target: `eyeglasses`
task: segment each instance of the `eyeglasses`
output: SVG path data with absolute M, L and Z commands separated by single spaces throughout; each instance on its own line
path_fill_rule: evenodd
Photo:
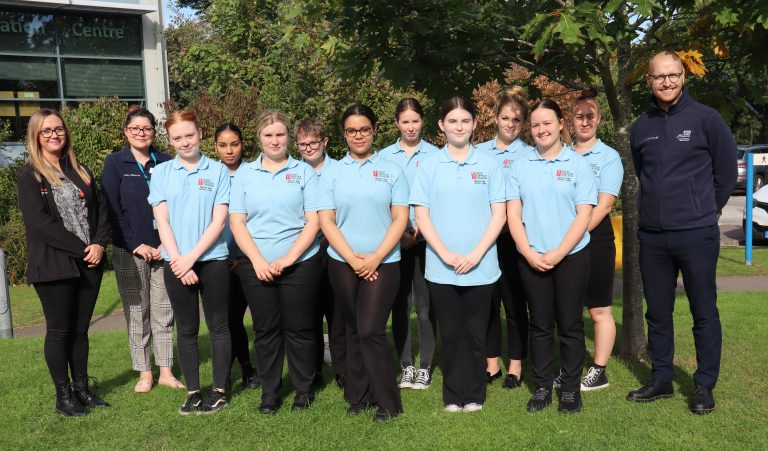
M 143 133 L 146 135 L 148 135 L 154 132 L 154 128 L 150 127 L 144 127 L 144 128 L 136 126 L 131 126 L 133 127 L 127 127 L 127 129 L 132 135 L 137 136 Z
M 57 136 L 63 136 L 67 133 L 64 127 L 57 127 L 53 129 L 47 128 L 40 130 L 40 135 L 44 137 L 44 138 L 48 138 L 52 136 L 54 132 Z
M 310 141 L 312 142 L 304 143 L 297 143 L 297 147 L 301 150 L 305 150 L 308 148 L 312 150 L 318 150 L 320 147 L 322 143 L 321 141 Z
M 359 133 L 361 137 L 367 137 L 373 133 L 373 127 L 364 127 L 359 129 L 350 128 L 346 128 L 344 131 L 346 137 L 351 138 L 355 137 Z
M 655 84 L 660 84 L 664 82 L 664 80 L 668 78 L 670 82 L 674 83 L 678 82 L 680 78 L 683 74 L 682 70 L 681 72 L 677 73 L 664 74 L 656 75 L 647 74 L 647 76 L 651 78 Z

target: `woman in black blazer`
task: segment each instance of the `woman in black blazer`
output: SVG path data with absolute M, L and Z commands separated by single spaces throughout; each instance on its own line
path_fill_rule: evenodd
M 53 109 L 40 109 L 31 116 L 27 131 L 28 162 L 23 166 L 17 178 L 19 200 L 27 235 L 28 258 L 27 277 L 40 298 L 46 322 L 44 354 L 57 394 L 56 411 L 66 416 L 79 416 L 87 414 L 90 408 L 109 406 L 89 389 L 87 366 L 89 346 L 88 341 L 88 328 L 98 294 L 103 272 L 102 262 L 109 235 L 107 212 L 103 198 L 89 170 L 77 162 L 70 135 L 61 115 Z M 69 372 L 73 376 L 71 386 Z

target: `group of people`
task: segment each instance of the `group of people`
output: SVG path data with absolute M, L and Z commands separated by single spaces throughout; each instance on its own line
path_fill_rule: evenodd
M 244 388 L 262 388 L 260 412 L 271 415 L 281 407 L 282 372 L 286 353 L 296 412 L 310 407 L 322 378 L 324 317 L 327 323 L 332 367 L 352 416 L 377 407 L 374 420 L 383 422 L 403 412 L 399 388 L 430 388 L 437 330 L 442 347 L 443 403 L 446 412 L 472 412 L 482 410 L 488 385 L 501 376 L 501 304 L 506 317 L 509 361 L 502 387 L 513 390 L 523 383 L 522 363 L 529 357 L 535 388 L 526 409 L 537 412 L 552 404 L 554 389 L 560 387 L 558 410 L 568 414 L 582 409 L 581 392 L 608 387 L 607 366 L 617 330 L 611 313 L 615 250 L 609 214 L 622 186 L 623 168 L 618 153 L 596 137 L 601 118 L 596 90 L 587 89 L 571 104 L 575 139 L 569 137 L 560 104 L 547 97 L 531 105 L 522 87 L 501 90 L 495 109 L 497 137 L 474 146 L 471 142 L 478 117 L 473 103 L 457 96 L 443 102 L 437 123 L 447 142 L 441 150 L 421 139 L 424 112 L 418 101 L 408 97 L 398 103 L 393 117 L 402 137 L 378 153 L 373 149 L 379 120 L 369 106 L 356 103 L 345 110 L 340 122 L 348 153 L 337 161 L 324 152 L 329 141 L 322 123 L 307 118 L 292 125 L 284 112 L 266 109 L 255 122 L 260 154 L 250 163 L 243 160 L 244 136 L 236 124 L 222 123 L 213 136 L 218 162 L 201 152 L 202 133 L 195 115 L 187 110 L 171 112 L 164 124 L 175 158 L 152 146 L 158 126 L 147 109 L 131 108 L 124 123 L 125 148 L 106 157 L 100 188 L 88 168 L 78 162 L 69 131 L 58 111 L 43 108 L 31 117 L 27 137 L 29 160 L 17 177 L 29 248 L 28 278 L 40 296 L 47 325 L 45 356 L 56 390 L 56 410 L 63 415 L 78 416 L 109 404 L 91 391 L 87 369 L 89 324 L 101 281 L 105 247 L 111 238 L 115 272 L 127 322 L 133 369 L 140 374 L 134 390 L 141 394 L 153 389 L 152 354 L 159 369 L 158 384 L 187 390 L 180 414 L 217 412 L 228 404 L 234 360 L 240 365 Z M 641 210 L 641 244 L 653 240 L 654 250 L 641 253 L 646 291 L 667 302 L 667 294 L 645 272 L 682 269 L 691 301 L 694 317 L 707 331 L 695 329 L 697 352 L 710 352 L 698 361 L 696 414 L 713 410 L 712 390 L 717 373 L 714 363 L 716 305 L 703 285 L 715 285 L 697 270 L 705 258 L 675 254 L 662 266 L 660 246 L 685 246 L 686 240 L 671 241 L 664 234 L 710 233 L 713 227 L 706 218 L 696 227 L 686 227 L 679 213 Z M 671 395 L 671 353 L 664 341 L 671 330 L 671 305 L 652 306 L 648 298 L 649 346 L 654 372 L 650 382 L 627 398 L 644 403 Z M 707 113 L 708 133 L 723 128 L 709 112 L 686 96 L 681 61 L 663 52 L 650 62 L 647 78 L 658 108 L 668 114 L 687 106 Z M 655 163 L 660 157 L 647 148 L 660 138 L 633 140 L 643 195 L 662 205 Z M 210 392 L 203 396 L 199 374 L 200 298 L 210 339 L 213 380 Z M 701 189 L 691 177 L 691 195 L 713 196 L 694 208 L 710 215 L 723 207 L 721 192 L 731 180 L 714 172 L 715 188 Z M 585 304 L 595 325 L 594 361 L 582 380 L 586 352 L 582 314 Z M 419 366 L 412 357 L 410 310 L 417 310 Z M 252 316 L 256 359 L 252 363 L 243 318 L 247 308 Z M 391 314 L 393 339 L 400 362 L 400 379 L 385 330 Z M 173 322 L 183 383 L 173 373 Z M 303 160 L 296 160 L 288 153 L 293 137 Z M 728 150 L 716 150 L 709 164 L 710 171 Z M 555 365 L 555 328 L 559 339 L 559 371 Z M 528 125 L 533 147 L 521 139 Z M 645 184 L 656 184 L 648 195 Z M 728 146 L 722 135 L 717 145 Z

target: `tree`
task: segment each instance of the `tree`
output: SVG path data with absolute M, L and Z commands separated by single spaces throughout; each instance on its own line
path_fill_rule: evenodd
M 707 32 L 731 43 L 748 36 L 765 39 L 768 22 L 768 6 L 765 1 L 651 0 L 624 2 L 617 0 L 545 0 L 489 1 L 442 0 L 408 0 L 398 3 L 354 0 L 292 0 L 283 4 L 282 13 L 286 38 L 299 42 L 322 39 L 325 58 L 333 58 L 336 70 L 347 77 L 363 77 L 376 69 L 398 86 L 411 84 L 435 97 L 446 97 L 447 93 L 468 94 L 474 86 L 502 76 L 502 71 L 513 63 L 574 89 L 581 89 L 586 82 L 597 81 L 605 95 L 614 126 L 614 142 L 621 155 L 626 171 L 621 195 L 624 220 L 624 303 L 622 329 L 621 355 L 637 358 L 644 350 L 645 342 L 638 244 L 636 233 L 638 221 L 637 200 L 638 184 L 629 150 L 629 127 L 632 119 L 648 100 L 641 82 L 645 61 L 655 52 L 664 48 L 689 49 L 696 39 L 691 32 L 669 32 L 673 24 L 708 19 Z M 749 58 L 759 68 L 765 56 Z

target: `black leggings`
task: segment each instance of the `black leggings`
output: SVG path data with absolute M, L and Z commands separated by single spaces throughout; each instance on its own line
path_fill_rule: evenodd
M 501 271 L 501 276 L 497 282 L 492 299 L 490 321 L 488 327 L 486 343 L 486 357 L 491 358 L 501 356 L 501 330 L 500 309 L 503 302 L 506 320 L 508 352 L 510 360 L 522 360 L 527 357 L 529 324 L 527 306 L 517 261 L 521 258 L 509 233 L 501 234 L 497 242 L 498 258 Z
M 69 380 L 68 369 L 74 377 L 87 375 L 89 349 L 88 332 L 90 322 L 99 292 L 103 271 L 102 267 L 95 269 L 89 269 L 78 261 L 80 273 L 79 277 L 49 282 L 34 283 L 34 287 L 40 299 L 46 322 L 46 333 L 44 345 L 44 354 L 53 382 Z
M 330 352 L 332 369 L 336 375 L 346 378 L 346 340 L 343 317 L 340 304 L 336 301 L 327 271 L 328 261 L 327 249 L 328 245 L 327 240 L 323 236 L 319 252 L 322 269 L 319 285 L 318 306 L 316 317 L 317 338 L 318 342 L 317 351 L 317 373 L 321 375 L 324 356 L 323 317 L 325 317 L 328 327 L 329 348 Z
M 398 291 L 392 313 L 392 331 L 395 345 L 400 357 L 401 366 L 408 366 L 413 364 L 411 341 L 410 312 L 414 304 L 417 315 L 419 336 L 419 348 L 420 368 L 425 369 L 431 367 L 435 346 L 436 322 L 430 306 L 430 295 L 424 278 L 426 242 L 419 242 L 412 248 L 406 250 L 401 248 L 401 277 Z M 412 291 L 414 297 L 410 297 Z M 414 299 L 410 303 L 409 299 Z
M 428 282 L 439 327 L 443 354 L 442 362 L 443 374 L 443 400 L 445 405 L 454 404 L 461 406 L 471 403 L 484 404 L 487 386 L 485 368 L 486 333 L 492 294 L 495 284 L 472 286 L 458 286 Z
M 553 379 L 552 365 L 555 356 L 554 347 L 554 329 L 556 324 L 560 345 L 560 357 L 563 376 L 563 391 L 579 391 L 580 379 L 585 356 L 584 330 L 582 312 L 590 267 L 590 257 L 589 250 L 585 248 L 564 258 L 559 264 L 549 271 L 541 272 L 534 269 L 524 259 L 520 260 L 519 265 L 530 311 L 531 337 L 531 361 L 537 387 L 552 387 Z
M 341 303 L 345 322 L 347 349 L 347 378 L 345 386 L 345 398 L 352 405 L 376 402 L 381 410 L 393 414 L 402 412 L 402 407 L 399 390 L 397 386 L 392 350 L 386 338 L 386 324 L 394 302 L 399 282 L 400 272 L 399 262 L 383 264 L 378 267 L 378 279 L 370 283 L 358 277 L 348 264 L 329 258 L 328 271 L 337 301 Z
M 164 279 L 173 310 L 177 328 L 178 359 L 189 391 L 200 391 L 198 337 L 200 321 L 198 296 L 202 297 L 203 311 L 210 338 L 213 373 L 213 387 L 224 390 L 231 363 L 231 338 L 228 324 L 230 276 L 227 260 L 196 262 L 192 268 L 200 280 L 196 285 L 184 286 L 174 274 L 167 261 L 164 266 Z
M 319 256 L 314 257 L 286 268 L 281 276 L 270 282 L 263 282 L 258 279 L 251 263 L 247 261 L 238 266 L 238 272 L 249 307 L 252 315 L 259 375 L 261 379 L 264 394 L 277 394 L 282 385 L 282 372 L 285 353 L 287 349 L 289 372 L 293 386 L 298 393 L 306 393 L 310 392 L 316 369 L 316 340 L 315 321 L 317 292 L 321 268 Z
M 236 359 L 240 366 L 243 375 L 253 371 L 253 366 L 251 362 L 249 350 L 249 340 L 246 329 L 243 322 L 245 312 L 248 307 L 239 278 L 235 272 L 231 272 L 230 289 L 229 323 L 232 345 L 232 364 Z

